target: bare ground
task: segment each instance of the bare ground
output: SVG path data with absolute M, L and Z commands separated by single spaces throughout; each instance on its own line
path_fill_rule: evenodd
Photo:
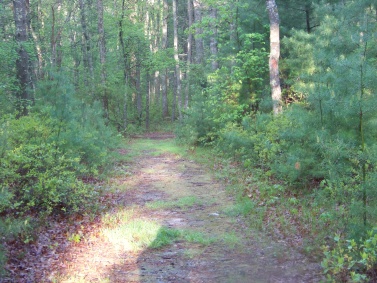
M 179 156 L 166 152 L 155 155 L 153 149 L 143 150 L 127 168 L 128 174 L 122 174 L 112 179 L 112 186 L 116 188 L 107 195 L 113 205 L 109 212 L 114 214 L 125 209 L 132 210 L 132 220 L 152 221 L 161 227 L 161 231 L 165 228 L 194 232 L 212 241 L 205 243 L 177 239 L 170 244 L 156 249 L 146 247 L 136 250 L 129 249 L 123 245 L 104 236 L 101 220 L 92 225 L 90 229 L 82 227 L 82 240 L 76 244 L 70 241 L 69 246 L 54 259 L 54 264 L 47 263 L 47 271 L 43 266 L 36 282 L 158 282 L 162 283 L 237 282 L 317 282 L 321 280 L 319 265 L 282 242 L 275 242 L 259 232 L 252 231 L 245 220 L 238 216 L 229 216 L 225 211 L 234 204 L 233 198 L 225 191 L 224 185 L 219 182 L 202 166 Z M 166 204 L 173 203 L 185 197 L 193 197 L 196 201 L 187 207 L 169 206 L 151 209 L 147 203 L 159 201 Z M 155 144 L 163 142 L 160 138 Z

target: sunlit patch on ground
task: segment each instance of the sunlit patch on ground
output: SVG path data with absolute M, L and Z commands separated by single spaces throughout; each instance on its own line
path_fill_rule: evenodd
M 138 140 L 133 142 L 127 152 L 133 156 L 132 161 L 122 165 L 126 172 L 119 171 L 108 183 L 103 197 L 107 200 L 107 210 L 102 213 L 98 227 L 83 235 L 77 243 L 71 242 L 71 246 L 62 258 L 60 268 L 50 273 L 51 282 L 242 282 L 269 282 L 269 280 L 287 280 L 283 282 L 316 282 L 317 265 L 311 263 L 304 257 L 280 243 L 273 243 L 268 238 L 262 239 L 259 234 L 251 231 L 242 217 L 254 208 L 247 205 L 235 205 L 223 185 L 215 181 L 211 175 L 201 166 L 181 156 L 178 148 L 172 141 L 154 140 Z

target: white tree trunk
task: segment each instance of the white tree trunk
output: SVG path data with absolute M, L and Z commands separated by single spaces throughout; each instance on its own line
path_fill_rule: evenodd
M 282 102 L 280 81 L 279 72 L 280 43 L 279 24 L 279 16 L 277 6 L 274 0 L 266 0 L 266 4 L 269 15 L 270 25 L 270 56 L 269 61 L 270 79 L 271 93 L 273 104 L 273 109 L 274 115 L 279 114 L 282 110 Z

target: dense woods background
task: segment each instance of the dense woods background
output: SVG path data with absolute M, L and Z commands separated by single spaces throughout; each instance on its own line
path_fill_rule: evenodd
M 324 270 L 335 278 L 362 280 L 375 275 L 377 258 L 375 229 L 376 224 L 377 100 L 377 14 L 375 0 L 264 1 L 192 0 L 111 0 L 12 0 L 2 0 L 0 4 L 0 197 L 0 235 L 6 239 L 25 234 L 30 227 L 29 217 L 43 219 L 51 214 L 76 212 L 87 208 L 95 193 L 89 188 L 87 180 L 100 177 L 105 172 L 112 149 L 117 146 L 120 134 L 127 135 L 146 130 L 155 130 L 171 121 L 178 124 L 176 132 L 178 139 L 192 146 L 212 146 L 226 158 L 236 160 L 247 170 L 255 169 L 280 186 L 268 192 L 267 197 L 273 201 L 285 193 L 306 226 L 307 232 L 322 240 L 337 235 L 335 249 L 325 248 Z M 310 204 L 310 212 L 304 216 L 302 210 Z M 356 239 L 345 244 L 349 249 L 343 247 L 343 239 Z M 5 262 L 5 256 L 0 256 L 0 262 Z

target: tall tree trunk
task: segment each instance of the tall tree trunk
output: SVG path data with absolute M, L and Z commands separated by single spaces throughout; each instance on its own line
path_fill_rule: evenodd
M 92 94 L 93 91 L 93 85 L 92 87 L 93 79 L 93 74 L 94 72 L 93 67 L 93 63 L 91 51 L 90 35 L 89 32 L 87 25 L 85 0 L 79 0 L 81 23 L 83 38 L 82 48 L 83 54 L 83 60 L 85 72 L 84 71 L 85 81 L 85 85 L 90 88 L 89 89 Z
M 174 77 L 176 76 L 176 72 L 171 76 L 173 76 L 172 81 L 174 81 L 174 86 L 172 102 L 171 109 L 171 122 L 174 122 L 176 120 L 176 116 L 177 100 L 177 85 L 176 87 L 177 79 Z
M 279 114 L 282 110 L 282 105 L 281 90 L 279 72 L 280 43 L 279 18 L 278 9 L 275 0 L 266 0 L 266 4 L 269 15 L 270 25 L 270 56 L 269 61 L 270 79 L 271 93 L 273 104 L 273 111 L 274 115 Z
M 177 0 L 173 0 L 173 18 L 174 38 L 174 53 L 175 65 L 176 91 L 176 96 L 178 99 L 178 105 L 179 119 L 182 119 L 182 103 L 181 84 L 182 76 L 181 74 L 179 58 L 179 53 L 178 32 L 178 23 L 177 4 Z
M 62 60 L 62 46 L 61 42 L 62 38 L 62 32 L 65 25 L 70 21 L 71 17 L 72 11 L 75 8 L 73 7 L 67 11 L 67 15 L 65 20 L 64 23 L 59 23 L 56 19 L 57 15 L 58 16 L 56 12 L 60 13 L 62 8 L 62 0 L 58 0 L 56 4 L 57 4 L 57 9 L 55 9 L 54 5 L 51 6 L 52 16 L 51 37 L 50 41 L 51 55 L 51 65 L 52 67 L 56 67 L 59 69 L 61 68 Z
M 30 59 L 29 55 L 25 46 L 28 40 L 29 21 L 28 17 L 29 13 L 29 0 L 13 0 L 13 5 L 15 26 L 16 30 L 15 38 L 18 44 L 18 57 L 16 61 L 17 75 L 18 80 L 20 88 L 18 92 L 19 105 L 18 106 L 21 115 L 27 115 L 28 112 L 27 107 L 31 102 L 32 100 L 31 90 L 33 85 L 32 80 Z
M 136 58 L 136 75 L 135 73 L 136 79 L 136 105 L 137 115 L 137 119 L 139 126 L 141 126 L 142 118 L 142 102 L 141 83 L 141 73 L 140 58 Z M 136 56 L 140 56 L 138 53 Z
M 212 71 L 216 71 L 219 67 L 218 60 L 218 53 L 217 34 L 217 23 L 216 25 L 217 17 L 217 9 L 211 6 L 210 11 L 210 15 L 209 15 L 211 19 L 210 29 L 211 29 L 210 43 L 211 63 Z
M 167 96 L 168 82 L 168 69 L 165 69 L 163 72 L 162 76 L 161 74 L 162 84 L 162 100 L 163 116 L 164 118 L 168 117 L 169 113 L 168 112 L 168 100 Z
M 203 34 L 203 30 L 200 26 L 202 21 L 202 7 L 201 0 L 193 0 L 194 13 L 194 17 L 195 23 L 197 26 L 195 29 L 195 61 L 198 65 L 203 63 L 204 53 L 204 47 L 202 35 Z
M 148 69 L 146 72 L 146 97 L 145 108 L 146 116 L 145 121 L 146 125 L 146 129 L 148 132 L 150 125 L 150 100 L 151 90 L 150 75 Z
M 128 110 L 127 112 L 128 106 L 127 104 L 128 100 L 128 85 L 129 79 L 128 75 L 129 65 L 129 57 L 126 51 L 125 46 L 123 34 L 123 22 L 125 15 L 125 0 L 122 0 L 122 6 L 121 17 L 118 24 L 119 28 L 119 32 L 118 34 L 119 40 L 121 47 L 121 51 L 123 66 L 124 86 L 124 90 L 123 111 L 123 129 L 126 130 L 128 125 Z
M 77 35 L 76 32 L 72 32 L 74 33 L 70 34 L 70 45 L 71 55 L 73 59 L 74 64 L 73 69 L 73 82 L 76 90 L 78 89 L 79 85 L 80 78 L 79 74 L 80 58 L 79 54 L 80 54 L 77 49 L 77 44 L 78 44 L 76 39 Z
M 106 47 L 105 36 L 103 20 L 103 4 L 102 0 L 97 0 L 98 25 L 99 41 L 99 51 L 101 67 L 101 78 L 102 94 L 103 110 L 104 108 L 105 118 L 108 119 L 109 117 L 109 105 L 106 87 L 107 76 L 106 75 Z
M 155 101 L 158 102 L 160 101 L 161 88 L 160 79 L 160 72 L 158 71 L 157 70 L 154 74 L 154 89 Z
M 193 35 L 191 31 L 190 31 L 188 36 L 187 43 L 187 61 L 186 80 L 185 99 L 184 108 L 187 109 L 189 104 L 190 86 L 190 71 L 192 60 L 192 53 Z M 188 22 L 188 29 L 192 28 L 193 22 L 193 7 L 192 0 L 187 0 L 187 4 Z
M 229 5 L 231 11 L 230 16 L 231 14 L 229 25 L 229 35 L 230 47 L 237 52 L 239 51 L 238 46 L 238 35 L 237 31 L 238 25 L 238 4 L 239 6 L 238 0 L 234 2 L 231 2 Z M 233 57 L 231 61 L 231 71 L 233 74 L 233 68 L 235 65 L 235 57 Z
M 166 68 L 161 74 L 162 99 L 162 111 L 163 117 L 168 117 L 169 113 L 168 112 L 168 99 L 167 95 L 168 91 L 168 71 Z M 167 0 L 163 0 L 163 11 L 162 32 L 162 49 L 166 49 L 168 45 L 168 5 Z

